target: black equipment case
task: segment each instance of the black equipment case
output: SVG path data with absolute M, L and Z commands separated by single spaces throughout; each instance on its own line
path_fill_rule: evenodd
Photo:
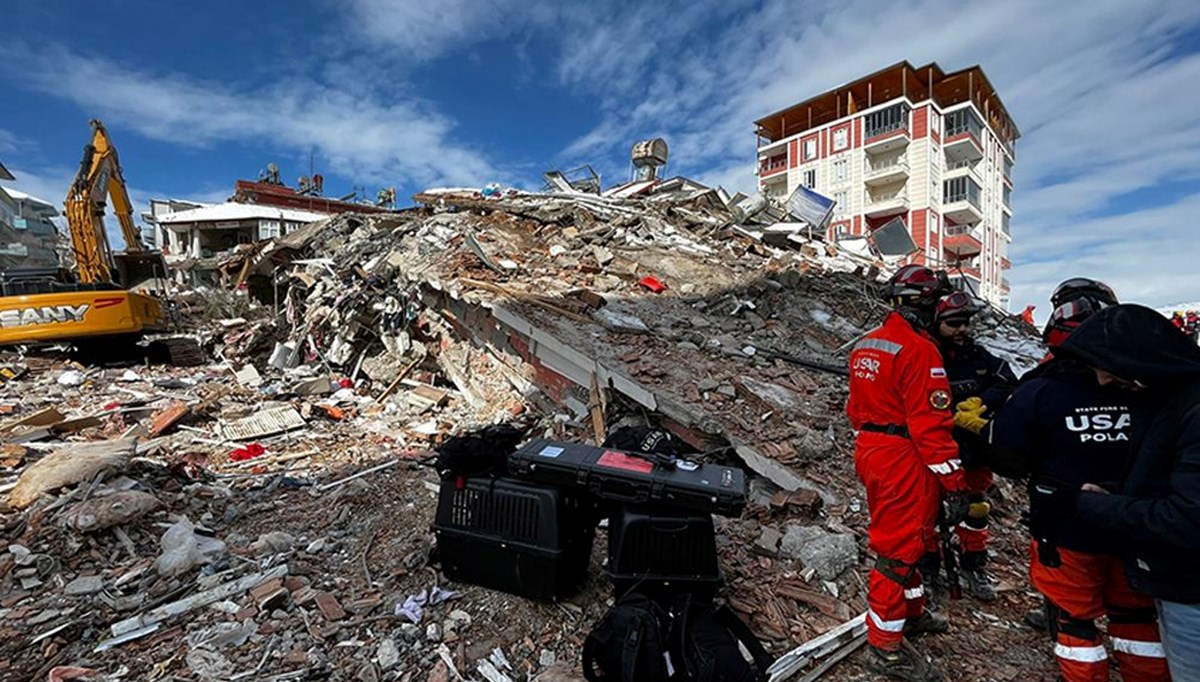
M 607 572 L 613 583 L 617 600 L 631 590 L 653 595 L 687 593 L 713 596 L 721 583 L 721 579 L 712 514 L 650 506 L 618 505 L 609 521 Z
M 650 503 L 733 516 L 739 515 L 746 502 L 746 481 L 744 472 L 736 468 L 700 463 L 661 454 L 634 453 L 582 444 L 534 439 L 509 456 L 509 470 L 513 474 L 544 483 L 585 489 L 601 499 L 637 504 Z
M 586 578 L 597 519 L 594 501 L 584 493 L 512 479 L 479 477 L 442 481 L 434 527 L 443 572 L 450 579 L 545 601 L 571 596 Z

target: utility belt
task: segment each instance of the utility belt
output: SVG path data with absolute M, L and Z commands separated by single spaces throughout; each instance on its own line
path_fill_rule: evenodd
M 868 432 L 881 433 L 888 435 L 896 436 L 908 439 L 911 438 L 909 431 L 906 425 L 898 424 L 882 424 L 866 423 L 861 426 L 860 431 Z

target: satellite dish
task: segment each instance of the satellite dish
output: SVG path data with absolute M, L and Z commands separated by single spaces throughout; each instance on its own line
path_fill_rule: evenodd
M 918 248 L 909 233 L 906 225 L 900 217 L 896 217 L 871 233 L 868 238 L 869 243 L 883 256 L 907 256 L 917 252 Z

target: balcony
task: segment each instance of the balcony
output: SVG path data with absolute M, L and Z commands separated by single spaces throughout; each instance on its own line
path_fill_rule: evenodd
M 890 191 L 875 193 L 867 193 L 865 214 L 869 217 L 880 217 L 896 213 L 907 211 L 909 205 L 906 187 L 902 186 Z
M 946 227 L 943 242 L 943 251 L 957 258 L 969 258 L 978 255 L 982 252 L 982 244 L 976 235 L 978 226 L 970 225 L 952 225 Z
M 910 110 L 907 104 L 900 103 L 866 115 L 863 122 L 864 130 L 863 148 L 867 154 L 876 154 L 905 147 L 910 139 L 909 124 Z
M 1007 277 L 1001 277 L 1000 282 L 1001 289 L 1007 292 L 1011 291 L 1011 286 Z
M 874 133 L 864 139 L 863 148 L 867 154 L 874 154 L 883 153 L 906 147 L 910 140 L 910 135 L 907 122 L 887 125 L 867 132 Z
M 955 177 L 970 176 L 978 183 L 982 184 L 982 179 L 978 170 L 978 159 L 971 159 L 951 160 L 947 157 L 946 164 L 946 169 L 943 175 L 943 179 L 949 179 Z
M 1001 268 L 1004 270 L 1009 270 L 1012 268 L 1012 264 L 1009 258 L 1005 257 L 1001 257 Z
M 983 158 L 983 150 L 981 144 L 973 132 L 964 131 L 952 136 L 947 136 L 942 143 L 948 164 L 958 161 L 969 161 L 974 162 Z
M 786 150 L 782 153 L 769 157 L 760 159 L 759 164 L 759 176 L 764 177 L 786 171 L 788 164 L 788 156 Z
M 867 186 L 879 186 L 907 180 L 909 176 L 909 167 L 905 156 L 898 156 L 885 159 L 872 160 L 869 156 L 864 165 L 864 181 Z
M 972 109 L 968 107 L 945 114 L 945 124 L 943 146 L 948 162 L 966 160 L 977 160 L 983 158 L 983 150 L 981 142 L 983 126 L 981 121 Z
M 942 212 L 945 218 L 957 225 L 979 223 L 983 218 L 980 200 L 980 186 L 972 177 L 968 176 L 946 179 L 943 184 L 943 199 Z

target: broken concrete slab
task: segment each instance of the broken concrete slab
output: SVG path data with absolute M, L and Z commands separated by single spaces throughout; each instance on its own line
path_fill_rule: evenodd
M 814 569 L 819 576 L 826 580 L 834 580 L 845 571 L 858 563 L 858 547 L 855 538 L 849 535 L 829 533 L 820 527 L 796 524 L 789 524 L 781 541 L 779 551 L 782 556 L 800 560 L 805 568 Z
M 101 575 L 91 575 L 89 576 L 80 576 L 67 583 L 64 588 L 64 594 L 68 596 L 84 596 L 94 594 L 100 592 L 104 586 L 104 581 Z

